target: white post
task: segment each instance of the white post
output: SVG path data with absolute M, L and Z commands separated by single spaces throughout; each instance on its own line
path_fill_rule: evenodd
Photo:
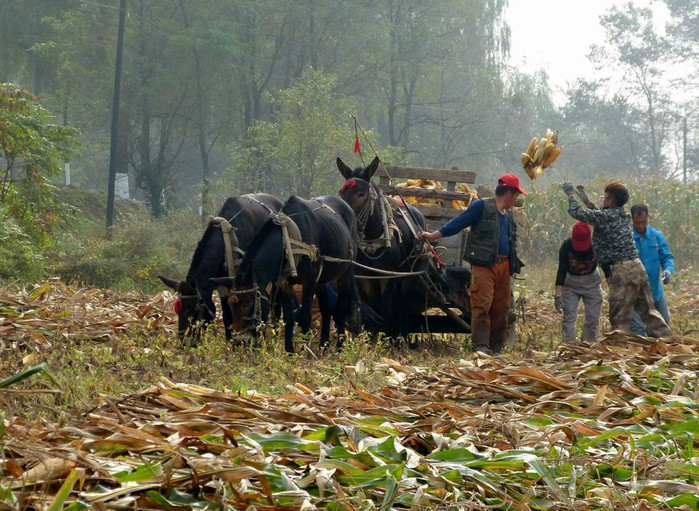
M 70 164 L 69 162 L 65 162 L 64 165 L 65 179 L 65 183 L 66 187 L 71 185 Z
M 120 198 L 125 199 L 129 199 L 129 188 L 128 173 L 116 173 L 115 178 L 115 195 Z

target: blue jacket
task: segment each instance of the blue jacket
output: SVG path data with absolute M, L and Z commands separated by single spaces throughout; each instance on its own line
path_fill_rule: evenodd
M 639 257 L 645 267 L 651 286 L 654 301 L 657 301 L 663 297 L 664 293 L 661 281 L 661 277 L 662 271 L 667 270 L 674 274 L 675 269 L 674 264 L 674 256 L 670 251 L 664 235 L 658 230 L 648 226 L 645 235 L 641 235 L 634 229 L 633 234 L 636 247 L 639 253 Z

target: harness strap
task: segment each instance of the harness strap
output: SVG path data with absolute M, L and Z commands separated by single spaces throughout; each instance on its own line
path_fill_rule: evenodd
M 267 209 L 270 214 L 274 214 L 276 212 L 266 204 L 259 200 L 253 197 L 248 195 L 249 196 L 246 196 L 249 200 L 255 202 L 259 205 Z
M 389 222 L 386 201 L 381 189 L 377 187 L 378 194 L 380 213 L 383 231 L 383 239 L 387 248 L 391 247 L 391 236 L 389 228 Z M 391 216 L 391 220 L 393 220 L 392 215 Z
M 398 237 L 398 244 L 402 243 L 402 235 L 394 220 L 393 207 L 398 205 L 393 204 L 387 196 L 377 187 L 370 183 L 369 190 L 369 198 L 356 216 L 358 236 L 358 245 L 365 254 L 372 255 L 382 248 L 390 248 L 392 235 L 390 231 L 394 231 Z M 371 216 L 374 212 L 378 203 L 380 219 L 382 227 L 382 236 L 371 240 L 366 240 L 364 236 L 364 231 Z
M 358 232 L 363 232 L 367 224 L 369 219 L 374 211 L 375 205 L 378 195 L 375 189 L 370 182 L 369 189 L 369 198 L 364 204 L 361 209 L 356 216 L 356 220 L 358 228 Z
M 297 264 L 301 257 L 305 255 L 313 262 L 318 258 L 318 249 L 314 246 L 303 242 L 301 236 L 300 231 L 296 223 L 286 214 L 279 212 L 271 216 L 273 222 L 281 227 L 282 231 L 283 243 L 290 274 L 293 278 L 298 276 L 297 269 Z M 280 280 L 282 280 L 284 271 L 280 273 Z
M 239 248 L 239 243 L 234 229 L 228 220 L 222 217 L 210 217 L 210 223 L 218 224 L 220 226 L 223 236 L 225 248 L 225 253 L 228 275 L 230 277 L 235 277 L 235 267 L 242 259 L 235 261 L 233 255 L 233 251 L 241 255 L 241 257 L 245 255 L 245 252 Z

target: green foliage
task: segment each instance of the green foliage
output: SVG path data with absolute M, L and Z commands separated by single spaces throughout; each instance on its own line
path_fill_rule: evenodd
M 14 280 L 38 281 L 42 276 L 43 270 L 44 256 L 32 238 L 9 212 L 7 206 L 0 204 L 0 262 L 0 282 L 7 282 Z
M 194 213 L 182 211 L 160 219 L 153 219 L 143 214 L 124 217 L 110 242 L 99 236 L 88 236 L 92 229 L 87 225 L 80 231 L 73 230 L 57 237 L 51 272 L 67 281 L 76 281 L 86 285 L 123 289 L 138 289 L 151 292 L 163 288 L 156 276 L 160 274 L 185 276 L 198 239 L 203 231 L 199 217 Z
M 39 244 L 23 225 L 7 212 L 7 206 L 0 204 L 0 283 L 15 281 L 35 282 L 48 275 L 57 275 L 68 281 L 76 281 L 83 284 L 122 289 L 160 290 L 162 286 L 157 274 L 185 276 L 196 244 L 203 230 L 199 216 L 190 211 L 180 211 L 161 219 L 153 219 L 142 204 L 131 201 L 118 200 L 116 204 L 117 225 L 112 242 L 104 239 L 104 194 L 67 187 L 56 190 L 56 200 L 74 212 L 56 224 L 50 236 L 46 236 L 44 242 Z
M 53 376 L 46 363 L 38 364 L 23 370 L 9 377 L 0 380 L 0 390 L 9 387 L 14 384 L 29 378 L 37 374 L 41 374 L 52 383 L 56 386 L 58 386 L 58 384 L 54 376 Z
M 62 170 L 63 162 L 76 152 L 78 143 L 76 130 L 69 127 L 52 124 L 52 115 L 37 103 L 35 97 L 28 92 L 8 84 L 0 84 L 0 155 L 2 162 L 0 169 L 0 202 L 7 207 L 6 211 L 24 225 L 37 238 L 45 231 L 49 230 L 58 220 L 61 214 L 67 212 L 55 198 L 49 178 Z
M 272 99 L 276 109 L 272 122 L 258 121 L 250 129 L 245 139 L 231 146 L 232 166 L 224 175 L 218 188 L 235 194 L 264 190 L 276 193 L 283 197 L 293 194 L 309 197 L 325 193 L 335 193 L 340 178 L 335 162 L 338 154 L 346 153 L 352 147 L 354 136 L 353 126 L 350 114 L 354 108 L 353 102 L 345 98 L 338 98 L 332 93 L 338 77 L 308 68 L 297 84 L 276 94 Z M 397 161 L 396 151 L 389 149 L 382 157 Z M 365 154 L 372 156 L 369 147 L 364 143 Z

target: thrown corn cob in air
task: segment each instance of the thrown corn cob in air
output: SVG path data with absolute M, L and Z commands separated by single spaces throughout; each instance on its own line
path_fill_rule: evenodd
M 544 135 L 541 139 L 534 137 L 529 144 L 527 151 L 521 154 L 521 162 L 524 170 L 531 179 L 535 180 L 539 174 L 542 174 L 544 169 L 551 166 L 561 153 L 564 147 L 557 147 L 558 137 L 558 131 L 554 131 L 547 129 Z

